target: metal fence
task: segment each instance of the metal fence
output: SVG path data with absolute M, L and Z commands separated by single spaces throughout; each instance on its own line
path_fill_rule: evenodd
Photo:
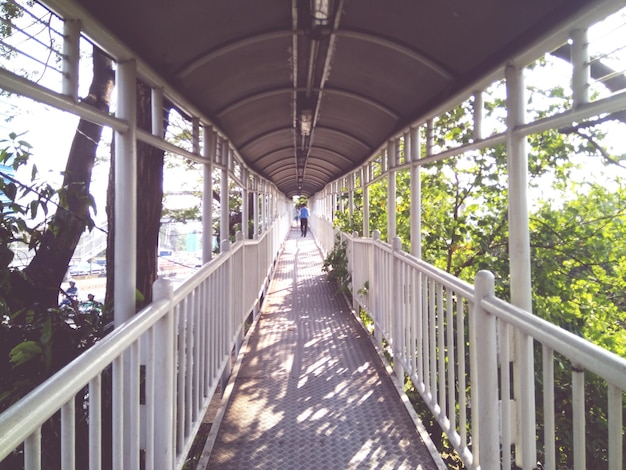
M 170 280 L 157 280 L 154 287 L 154 302 L 111 333 L 0 416 L 0 462 L 11 453 L 23 454 L 24 468 L 36 469 L 42 466 L 42 429 L 50 418 L 60 411 L 60 432 L 61 462 L 52 467 L 76 468 L 76 419 L 80 408 L 88 411 L 89 469 L 107 468 L 108 462 L 114 468 L 139 468 L 140 457 L 146 468 L 163 469 L 182 468 L 211 399 L 222 381 L 229 373 L 232 356 L 242 342 L 246 319 L 257 313 L 272 273 L 275 259 L 289 230 L 290 219 L 279 218 L 259 240 L 239 240 L 235 243 L 224 242 L 222 253 L 174 290 Z M 110 442 L 113 450 L 109 456 L 103 456 L 104 442 Z M 107 412 L 104 402 L 112 398 L 111 410 Z M 113 416 L 111 426 L 106 424 L 108 412 Z
M 589 440 L 599 437 L 586 435 L 585 421 L 600 410 L 608 417 L 606 450 L 607 469 L 622 470 L 624 441 L 623 402 L 626 386 L 626 360 L 544 320 L 495 297 L 493 275 L 486 271 L 479 272 L 473 286 L 402 251 L 400 239 L 395 238 L 393 246 L 382 242 L 376 230 L 371 238 L 360 238 L 341 233 L 340 237 L 347 251 L 351 274 L 354 305 L 370 316 L 374 324 L 373 336 L 377 346 L 391 353 L 395 373 L 400 381 L 410 380 L 452 445 L 468 468 L 536 468 L 538 461 L 544 469 L 557 469 L 557 452 L 565 447 L 573 456 L 574 468 L 586 468 L 585 448 Z M 572 443 L 556 442 L 555 422 L 571 411 L 557 408 L 554 393 L 558 386 L 559 394 L 567 393 L 572 402 L 571 419 L 566 424 L 572 437 Z M 593 410 L 586 407 L 585 387 L 591 379 L 600 381 L 608 397 L 605 403 L 596 396 Z M 556 384 L 556 371 L 566 367 L 569 379 Z M 334 247 L 319 239 L 326 252 Z M 535 403 L 535 396 L 543 397 L 540 403 Z M 536 364 L 540 370 L 535 374 L 532 367 Z M 328 224 L 323 233 L 333 228 Z

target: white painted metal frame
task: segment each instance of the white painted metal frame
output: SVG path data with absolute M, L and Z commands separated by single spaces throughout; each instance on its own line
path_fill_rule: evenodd
M 473 469 L 514 468 L 510 452 L 502 452 L 516 442 L 511 432 L 519 420 L 521 428 L 534 426 L 536 414 L 535 408 L 520 417 L 509 401 L 499 399 L 511 395 L 509 368 L 510 337 L 522 336 L 541 346 L 544 418 L 542 424 L 546 437 L 544 442 L 536 442 L 535 428 L 530 436 L 520 432 L 517 444 L 533 455 L 524 457 L 523 468 L 534 468 L 537 461 L 536 444 L 543 444 L 544 468 L 555 470 L 554 352 L 569 360 L 572 368 L 572 389 L 575 419 L 573 424 L 575 468 L 585 468 L 585 442 L 584 373 L 589 371 L 606 381 L 609 397 L 606 408 L 609 419 L 609 451 L 607 456 L 610 470 L 621 470 L 623 438 L 622 401 L 626 388 L 626 360 L 494 296 L 492 274 L 481 270 L 472 286 L 402 251 L 397 237 L 394 248 L 381 240 L 376 230 L 372 239 L 341 234 L 341 240 L 347 244 L 355 303 L 373 319 L 373 341 L 382 350 L 388 347 L 393 356 L 394 370 L 401 382 L 408 376 L 467 467 Z M 535 396 L 535 380 L 533 376 L 525 392 Z M 329 225 L 327 221 L 318 218 L 318 223 Z M 531 361 L 535 354 L 530 347 Z M 469 352 L 469 364 L 464 361 Z
M 41 425 L 58 410 L 62 410 L 62 445 L 65 468 L 73 468 L 75 450 L 74 425 L 74 398 L 85 386 L 89 386 L 90 440 L 90 469 L 101 469 L 102 407 L 102 374 L 113 364 L 114 390 L 118 395 L 120 403 L 114 404 L 113 416 L 120 418 L 114 426 L 113 468 L 121 470 L 139 468 L 139 451 L 145 451 L 147 469 L 181 469 L 212 396 L 229 366 L 233 349 L 237 350 L 243 338 L 245 322 L 249 315 L 258 313 L 261 299 L 265 294 L 273 269 L 273 263 L 290 228 L 291 217 L 285 212 L 258 241 L 240 240 L 233 245 L 226 241 L 224 252 L 210 262 L 174 291 L 169 281 L 158 279 L 154 286 L 155 301 L 0 416 L 0 461 L 24 441 L 26 468 L 39 468 L 41 453 Z M 145 389 L 145 403 L 140 404 L 139 389 L 142 378 Z M 235 278 L 240 289 L 231 289 Z
M 505 65 L 498 71 L 433 111 L 432 115 L 402 131 L 374 153 L 368 162 L 355 172 L 368 175 L 363 182 L 364 217 L 363 226 L 365 237 L 369 234 L 368 205 L 368 186 L 386 176 L 388 180 L 388 231 L 391 235 L 396 228 L 393 217 L 395 185 L 394 172 L 406 168 L 411 170 L 412 221 L 411 226 L 412 252 L 418 259 L 420 253 L 419 222 L 413 219 L 419 214 L 419 167 L 467 152 L 503 144 L 507 145 L 509 177 L 509 208 L 512 303 L 525 312 L 532 311 L 527 196 L 527 136 L 602 114 L 626 109 L 626 92 L 589 103 L 589 68 L 586 27 L 625 6 L 621 1 L 604 1 L 590 5 L 577 21 L 537 41 L 537 45 Z M 415 328 L 406 326 L 401 335 L 416 331 L 415 344 L 422 359 L 414 369 L 404 368 L 418 372 L 416 385 L 455 447 L 468 465 L 480 466 L 482 451 L 486 468 L 492 468 L 502 458 L 502 468 L 511 468 L 510 453 L 495 456 L 492 418 L 475 413 L 471 416 L 474 449 L 470 452 L 463 424 L 456 435 L 454 429 L 454 416 L 446 416 L 446 394 L 437 396 L 437 383 L 445 383 L 444 363 L 443 306 L 449 309 L 458 293 L 452 290 L 452 298 L 443 294 L 446 289 L 420 271 L 412 275 L 421 287 L 408 290 L 387 283 L 397 281 L 398 275 L 390 270 L 390 257 L 400 251 L 382 243 L 376 229 L 367 243 L 373 244 L 373 252 L 368 252 L 370 267 L 366 270 L 360 253 L 349 244 L 351 260 L 361 260 L 352 269 L 354 296 L 373 317 L 375 338 L 382 346 L 382 336 L 391 344 L 394 357 L 410 363 L 411 353 L 404 357 L 404 337 L 398 338 L 397 319 L 390 317 L 403 314 L 403 305 L 409 304 L 414 315 L 420 317 Z M 537 460 L 535 410 L 533 338 L 525 328 L 514 328 L 506 322 L 499 321 L 498 326 L 500 368 L 502 376 L 502 396 L 511 397 L 500 404 L 502 448 L 515 445 L 515 464 L 525 469 L 534 468 Z M 524 91 L 522 77 L 523 67 L 543 54 L 560 46 L 570 37 L 572 41 L 573 85 L 573 107 L 565 112 L 529 123 L 524 122 Z M 474 95 L 474 142 L 436 154 L 432 153 L 433 118 L 466 99 Z M 506 132 L 482 139 L 481 92 L 476 92 L 500 78 L 506 78 L 508 115 Z M 584 468 L 584 367 L 573 362 L 573 393 L 575 425 L 574 433 L 576 467 Z M 611 425 L 611 469 L 621 468 L 622 431 L 621 413 L 615 404 L 623 398 L 624 388 L 609 380 L 611 414 L 617 414 Z M 545 354 L 543 373 L 546 383 L 544 399 L 546 410 L 553 410 L 553 345 L 543 344 Z M 472 319 L 470 356 L 475 357 L 484 346 L 491 348 L 490 339 L 484 345 L 475 335 L 492 329 L 492 319 Z M 478 393 L 484 363 L 491 372 L 493 368 L 487 357 L 472 363 L 469 371 L 472 393 Z M 331 228 L 320 227 L 314 233 L 325 252 L 332 250 L 332 237 L 327 236 Z M 419 128 L 426 126 L 426 155 L 420 159 L 414 148 L 419 138 Z M 403 139 L 411 157 L 399 163 L 395 150 L 396 139 Z M 554 468 L 554 442 L 547 438 L 544 447 L 547 457 L 544 468 Z M 315 223 L 332 225 L 332 211 L 316 213 Z M 471 296 L 457 302 L 458 317 L 472 301 Z M 553 412 L 544 424 L 547 433 L 554 435 Z M 369 287 L 366 299 L 357 293 L 367 281 Z M 382 162 L 382 173 L 372 175 L 375 162 Z M 612 366 L 623 369 L 623 363 L 615 360 Z M 513 363 L 513 377 L 509 377 L 509 362 Z M 473 396 L 473 400 L 481 410 L 479 398 Z M 481 419 L 487 421 L 478 434 Z M 490 285 L 487 280 L 481 279 L 479 285 Z M 509 390 L 509 379 L 514 383 L 514 390 Z M 333 195 L 334 182 L 327 186 Z M 459 371 L 458 380 L 465 380 Z M 509 343 L 509 331 L 514 341 Z M 458 418 L 465 423 L 468 417 Z M 362 279 L 366 271 L 370 276 Z M 447 320 L 450 325 L 454 315 Z
M 287 198 L 277 198 L 274 186 L 250 173 L 274 205 L 272 214 L 265 203 L 262 228 L 256 225 L 255 242 L 224 243 L 229 252 L 209 263 L 174 293 L 164 281 L 156 281 L 154 303 L 135 316 L 136 198 L 136 142 L 142 141 L 169 152 L 205 164 L 205 229 L 204 262 L 211 261 L 212 171 L 214 167 L 222 169 L 222 179 L 227 184 L 229 176 L 238 181 L 236 167 L 247 177 L 249 171 L 230 147 L 228 140 L 213 124 L 167 86 L 161 78 L 138 60 L 73 1 L 52 2 L 52 8 L 62 17 L 70 18 L 65 24 L 63 93 L 58 93 L 0 68 L 0 88 L 71 113 L 114 130 L 116 143 L 116 216 L 115 293 L 116 331 L 0 417 L 0 460 L 24 441 L 25 468 L 41 468 L 41 424 L 58 410 L 62 411 L 62 450 L 63 468 L 75 468 L 74 395 L 89 384 L 90 469 L 101 468 L 102 410 L 102 372 L 112 366 L 113 394 L 113 469 L 138 469 L 140 449 L 145 451 L 147 468 L 181 468 L 212 394 L 230 362 L 231 352 L 243 338 L 243 324 L 249 313 L 257 313 L 273 268 L 273 262 L 289 229 L 290 220 L 280 210 Z M 77 102 L 80 29 L 117 61 L 117 109 L 114 117 Z M 163 140 L 162 113 L 164 95 L 193 118 L 193 153 Z M 153 129 L 148 132 L 136 128 L 135 90 L 137 77 L 152 87 L 153 109 Z M 140 404 L 140 382 L 143 369 L 145 373 L 146 404 Z M 236 278 L 246 295 L 236 295 L 229 289 Z M 204 131 L 204 155 L 200 154 L 199 129 L 201 124 Z M 218 141 L 223 145 L 219 163 L 215 145 Z M 243 269 L 249 263 L 257 269 Z

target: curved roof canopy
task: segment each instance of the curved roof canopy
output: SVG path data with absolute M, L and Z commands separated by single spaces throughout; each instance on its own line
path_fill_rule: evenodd
M 489 73 L 593 1 L 587 0 L 533 0 L 519 1 L 487 0 L 234 0 L 191 1 L 153 0 L 146 2 L 122 0 L 77 0 L 222 130 L 249 167 L 275 184 L 285 195 L 312 195 L 330 182 L 363 164 L 386 140 L 476 80 Z

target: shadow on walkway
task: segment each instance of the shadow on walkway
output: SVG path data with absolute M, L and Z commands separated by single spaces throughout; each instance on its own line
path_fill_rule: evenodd
M 399 396 L 367 334 L 354 318 L 343 297 L 337 293 L 322 271 L 322 257 L 311 235 L 301 238 L 299 230 L 293 229 L 282 253 L 258 322 L 244 347 L 245 355 L 235 370 L 224 398 L 223 420 L 214 426 L 204 451 L 204 462 L 210 453 L 207 469 L 374 469 L 438 469 Z

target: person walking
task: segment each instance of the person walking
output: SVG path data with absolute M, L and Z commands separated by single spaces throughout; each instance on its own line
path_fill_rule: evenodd
M 306 205 L 307 204 L 303 204 L 301 209 L 300 210 L 301 237 L 306 237 L 308 229 L 308 222 L 309 212 Z

